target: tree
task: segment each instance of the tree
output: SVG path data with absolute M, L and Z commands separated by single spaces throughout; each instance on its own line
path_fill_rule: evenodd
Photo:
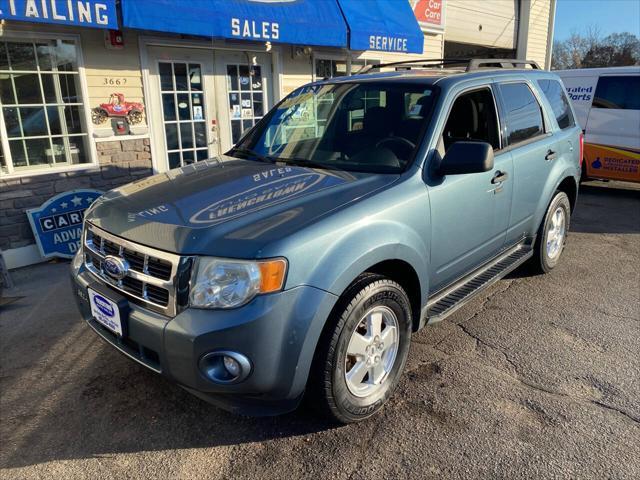
M 602 39 L 597 26 L 590 26 L 583 35 L 574 31 L 567 40 L 554 42 L 554 48 L 552 58 L 552 69 L 564 69 L 587 68 L 616 66 L 640 65 L 640 39 L 634 35 L 627 32 L 611 34 Z

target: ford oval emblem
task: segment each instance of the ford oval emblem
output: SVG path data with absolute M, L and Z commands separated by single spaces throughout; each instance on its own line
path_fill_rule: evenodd
M 129 267 L 128 263 L 125 259 L 110 255 L 104 258 L 103 267 L 104 271 L 107 275 L 115 280 L 122 280 L 126 275 L 128 271 Z

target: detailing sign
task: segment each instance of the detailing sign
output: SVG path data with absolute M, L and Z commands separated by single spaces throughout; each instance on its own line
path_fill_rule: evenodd
M 78 189 L 59 194 L 46 201 L 41 207 L 26 211 L 32 230 L 41 254 L 43 258 L 57 257 L 72 258 L 79 249 L 81 241 L 84 212 L 103 192 L 91 189 Z
M 101 28 L 118 29 L 118 24 L 115 0 L 0 0 L 0 19 L 69 25 Z
M 413 11 L 423 32 L 442 33 L 445 29 L 445 4 L 446 0 L 412 0 Z

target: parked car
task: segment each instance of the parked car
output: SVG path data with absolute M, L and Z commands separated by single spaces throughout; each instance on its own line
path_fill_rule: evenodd
M 73 261 L 72 276 L 80 312 L 97 334 L 130 358 L 171 379 L 194 394 L 230 410 L 247 414 L 274 414 L 293 410 L 305 394 L 318 408 L 340 422 L 355 422 L 369 417 L 387 401 L 398 384 L 407 359 L 412 334 L 428 324 L 442 320 L 483 289 L 527 261 L 543 273 L 557 266 L 565 245 L 580 178 L 581 135 L 558 75 L 535 68 L 514 68 L 513 60 L 473 61 L 466 63 L 424 61 L 381 66 L 411 68 L 406 71 L 371 73 L 313 83 L 297 89 L 278 104 L 222 158 L 205 161 L 135 182 L 105 194 L 86 213 L 83 248 Z
M 621 180 L 635 182 L 640 182 L 640 66 L 567 70 L 555 72 L 562 78 L 577 115 L 578 123 L 584 128 L 585 138 L 584 161 L 582 172 L 583 180 L 588 178 Z

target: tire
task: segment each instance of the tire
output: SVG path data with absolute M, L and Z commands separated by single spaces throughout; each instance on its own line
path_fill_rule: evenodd
M 375 414 L 391 396 L 398 384 L 408 356 L 412 326 L 411 306 L 408 296 L 399 284 L 385 277 L 369 273 L 361 276 L 349 287 L 340 299 L 319 341 L 307 390 L 307 398 L 313 406 L 330 419 L 344 424 L 361 421 Z M 376 318 L 380 318 L 380 328 L 376 331 Z M 357 379 L 365 372 L 362 381 Z
M 549 273 L 558 263 L 565 246 L 570 224 L 570 219 L 571 209 L 569 199 L 565 192 L 557 191 L 552 200 L 548 208 L 543 221 L 540 227 L 536 241 L 534 254 L 531 265 L 536 272 L 541 273 Z M 563 223 L 560 222 L 559 216 L 562 217 Z

